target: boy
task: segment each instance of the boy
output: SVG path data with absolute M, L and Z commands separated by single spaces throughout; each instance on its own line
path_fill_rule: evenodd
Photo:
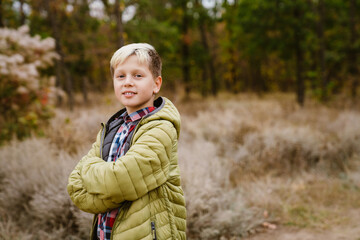
M 180 128 L 180 116 L 176 108 L 168 99 L 160 97 L 155 100 L 155 96 L 159 91 L 162 83 L 161 72 L 162 63 L 160 57 L 154 48 L 148 44 L 128 44 L 115 52 L 110 62 L 115 94 L 119 101 L 125 108 L 114 114 L 98 133 L 96 141 L 89 152 L 79 162 L 69 177 L 68 192 L 75 205 L 84 211 L 95 214 L 91 235 L 91 239 L 135 240 L 140 239 L 186 239 L 186 217 L 185 202 L 182 189 L 180 185 L 180 174 L 177 160 L 177 144 Z

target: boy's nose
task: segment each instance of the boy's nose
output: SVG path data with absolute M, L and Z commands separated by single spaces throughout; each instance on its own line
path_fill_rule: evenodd
M 124 81 L 124 85 L 126 86 L 129 85 L 133 85 L 133 81 L 132 76 L 126 76 Z

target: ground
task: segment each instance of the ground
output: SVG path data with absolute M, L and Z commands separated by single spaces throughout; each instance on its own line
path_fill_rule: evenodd
M 267 230 L 262 233 L 255 234 L 245 239 L 246 240 L 360 240 L 360 209 L 354 209 L 348 213 L 348 219 L 347 224 L 343 224 L 335 226 L 330 226 L 326 229 L 320 229 L 302 228 L 298 228 L 283 226 L 278 227 L 274 230 Z

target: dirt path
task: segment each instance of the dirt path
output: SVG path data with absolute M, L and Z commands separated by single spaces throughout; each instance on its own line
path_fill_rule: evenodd
M 355 209 L 348 214 L 349 221 L 348 219 L 346 226 L 345 224 L 329 227 L 330 228 L 325 230 L 311 229 L 306 228 L 304 229 L 300 229 L 292 227 L 280 227 L 275 230 L 269 230 L 263 233 L 256 234 L 244 239 L 247 240 L 360 240 L 360 209 Z

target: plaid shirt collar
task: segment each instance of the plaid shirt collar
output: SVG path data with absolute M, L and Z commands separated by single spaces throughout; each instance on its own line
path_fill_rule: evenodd
M 128 112 L 126 111 L 119 116 L 122 117 L 126 123 L 133 122 L 134 122 L 140 119 L 150 113 L 156 109 L 155 107 L 146 107 L 130 114 L 126 113 Z

